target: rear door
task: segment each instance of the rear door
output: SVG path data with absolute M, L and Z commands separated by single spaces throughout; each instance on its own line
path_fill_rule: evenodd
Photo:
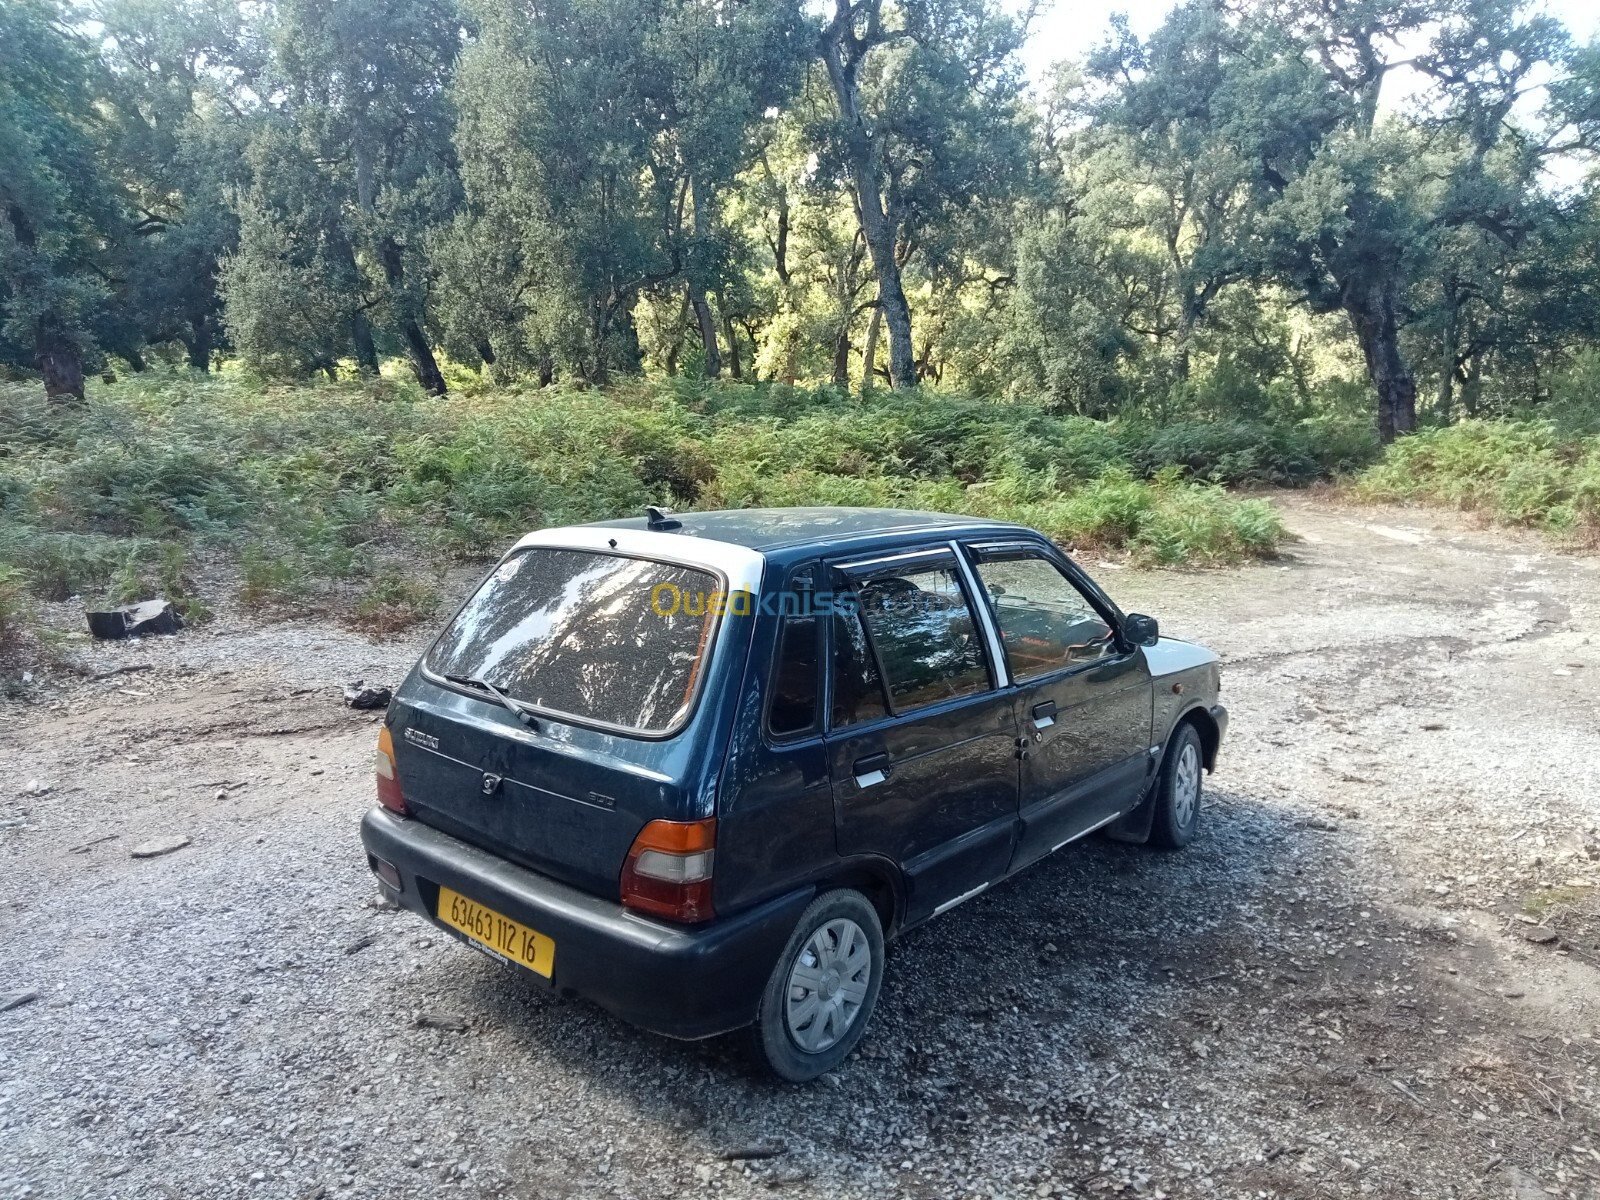
M 1141 648 L 1120 642 L 1116 613 L 1039 544 L 1022 542 L 969 546 L 973 568 L 994 618 L 1018 699 L 1018 715 L 1024 747 L 1021 776 L 1021 834 L 1013 869 L 1040 858 L 1061 844 L 1115 818 L 1136 803 L 1148 778 L 1153 695 L 1151 676 Z
M 835 610 L 831 619 L 829 731 L 826 741 L 834 793 L 838 849 L 843 856 L 867 853 L 888 857 L 901 867 L 907 887 L 906 923 L 914 923 L 982 889 L 1003 874 L 1011 857 L 1017 813 L 1017 733 L 1012 697 L 1004 689 L 976 611 L 966 570 L 947 544 L 870 560 L 834 564 Z

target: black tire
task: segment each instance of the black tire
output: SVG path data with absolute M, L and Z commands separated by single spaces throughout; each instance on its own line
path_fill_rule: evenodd
M 1149 845 L 1171 849 L 1182 848 L 1192 841 L 1197 831 L 1203 794 L 1204 752 L 1199 733 L 1192 724 L 1185 722 L 1176 729 L 1170 739 L 1157 781 Z
M 758 1057 L 773 1073 L 790 1082 L 808 1082 L 837 1067 L 859 1042 L 870 1019 L 881 986 L 885 957 L 881 922 L 875 907 L 859 892 L 841 888 L 820 894 L 804 911 L 776 963 L 761 996 L 753 1037 Z M 797 973 L 808 974 L 813 967 L 820 971 L 816 990 L 794 980 Z M 865 976 L 848 967 L 864 948 L 867 955 Z M 810 1021 L 804 1018 L 809 1006 L 813 1012 Z M 791 1022 L 791 999 L 797 1020 Z M 856 985 L 864 985 L 857 998 Z

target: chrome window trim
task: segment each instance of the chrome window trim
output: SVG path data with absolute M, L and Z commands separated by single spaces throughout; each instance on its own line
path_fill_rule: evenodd
M 996 690 L 1002 690 L 1013 683 L 1010 667 L 1000 639 L 991 604 L 983 591 L 967 555 L 958 541 L 952 540 L 949 545 L 954 554 L 970 597 L 969 603 L 983 631 L 993 669 Z

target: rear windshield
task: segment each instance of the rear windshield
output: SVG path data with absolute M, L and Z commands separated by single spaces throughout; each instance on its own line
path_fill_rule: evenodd
M 720 585 L 713 573 L 689 567 L 584 550 L 532 548 L 509 558 L 489 577 L 431 649 L 424 664 L 435 675 L 468 676 L 487 681 L 517 700 L 547 712 L 644 733 L 669 732 L 687 716 L 722 603 Z

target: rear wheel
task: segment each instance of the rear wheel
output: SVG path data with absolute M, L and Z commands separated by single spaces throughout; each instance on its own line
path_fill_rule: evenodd
M 1199 734 L 1192 724 L 1186 723 L 1173 732 L 1159 776 L 1149 843 L 1160 847 L 1177 848 L 1185 846 L 1193 839 L 1197 830 L 1203 790 L 1203 748 Z
M 859 892 L 843 889 L 820 894 L 805 910 L 777 962 L 762 995 L 754 1032 L 758 1053 L 768 1067 L 782 1078 L 797 1082 L 809 1081 L 836 1067 L 860 1041 L 876 1002 L 883 974 L 884 946 L 880 919 L 874 906 Z

